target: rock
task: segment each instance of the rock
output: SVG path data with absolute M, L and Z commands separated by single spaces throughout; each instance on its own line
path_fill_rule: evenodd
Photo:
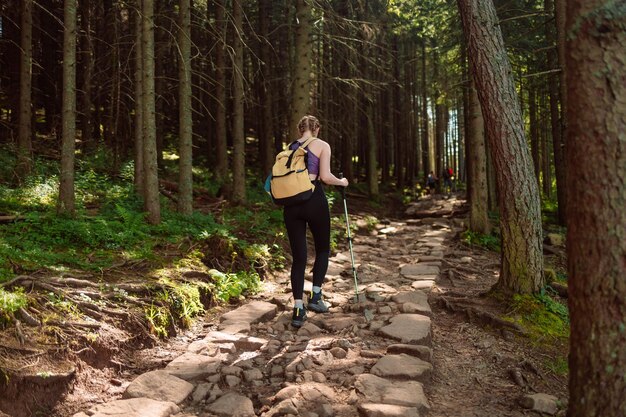
M 387 355 L 379 359 L 376 364 L 372 367 L 370 372 L 377 376 L 389 378 L 406 379 L 416 380 L 423 383 L 429 381 L 432 371 L 432 365 L 420 359 L 404 354 L 397 355 Z
M 391 324 L 385 326 L 378 330 L 378 333 L 399 341 L 402 343 L 411 343 L 424 345 L 429 344 L 431 339 L 430 332 L 431 325 L 430 318 L 419 314 L 400 314 L 390 319 Z
M 317 372 L 313 372 L 312 377 L 313 381 L 319 383 L 325 383 L 327 380 L 326 376 L 323 373 L 319 372 L 315 371 Z
M 382 404 L 367 403 L 358 405 L 358 412 L 361 417 L 419 417 L 418 409 L 411 407 L 406 407 L 394 405 Z
M 97 405 L 90 409 L 87 414 L 93 417 L 117 417 L 121 416 L 128 417 L 143 417 L 147 416 L 154 417 L 168 417 L 172 414 L 179 412 L 180 410 L 178 406 L 172 402 L 167 402 L 159 401 L 147 398 L 134 398 L 130 399 L 117 400 L 102 404 Z
M 365 367 L 360 365 L 356 365 L 358 366 L 354 366 L 348 369 L 347 372 L 352 375 L 357 375 L 361 374 L 365 372 Z
M 223 366 L 220 371 L 223 375 L 229 375 L 240 376 L 243 370 L 239 367 L 235 366 Z
M 221 359 L 187 352 L 175 359 L 166 366 L 165 371 L 177 377 L 187 381 L 197 379 L 204 379 L 209 376 L 217 373 L 221 362 Z
M 333 389 L 324 384 L 316 383 L 306 383 L 299 386 L 300 394 L 305 401 L 317 403 L 320 402 L 331 402 L 335 401 L 335 393 Z
M 324 327 L 328 330 L 335 332 L 338 332 L 344 329 L 351 327 L 355 322 L 355 318 L 350 316 L 346 316 L 342 317 L 332 317 L 324 321 Z
M 375 332 L 376 331 L 383 327 L 385 324 L 385 322 L 379 321 L 372 321 L 369 326 L 369 328 L 370 330 Z
M 222 315 L 220 319 L 221 322 L 244 323 L 254 324 L 259 322 L 271 320 L 276 315 L 277 309 L 277 305 L 264 301 L 253 301 L 238 308 Z
M 378 312 L 381 314 L 390 314 L 392 313 L 392 309 L 390 306 L 386 305 L 387 306 L 382 306 L 378 308 Z
M 243 372 L 243 377 L 246 382 L 250 382 L 263 379 L 263 373 L 257 368 L 252 368 L 254 369 L 247 370 Z
M 241 383 L 241 379 L 239 377 L 232 375 L 226 375 L 224 379 L 225 379 L 226 384 L 231 388 L 233 388 L 237 386 Z
M 316 414 L 320 417 L 333 417 L 334 415 L 334 411 L 332 405 L 327 403 L 321 403 L 316 409 L 317 413 Z
M 298 409 L 295 403 L 293 398 L 289 398 L 282 401 L 276 405 L 270 410 L 269 415 L 272 416 L 277 416 L 294 415 L 298 416 Z
M 401 354 L 403 353 L 415 357 L 427 362 L 432 363 L 432 349 L 428 347 L 424 346 L 417 345 L 399 344 L 388 345 L 386 352 L 388 354 Z
M 367 292 L 366 295 L 367 298 L 375 302 L 380 302 L 385 301 L 386 297 L 377 292 L 372 292 Z
M 297 334 L 300 336 L 313 336 L 317 335 L 321 333 L 321 329 L 317 326 L 309 321 L 308 321 L 298 330 Z
M 439 250 L 435 250 L 431 251 L 430 255 L 436 259 L 443 259 L 444 255 L 443 251 Z
M 539 393 L 531 395 L 526 395 L 520 398 L 520 404 L 525 408 L 530 409 L 537 412 L 546 414 L 553 415 L 558 411 L 557 403 L 558 399 L 555 396 L 543 393 Z
M 370 350 L 361 350 L 360 352 L 360 356 L 364 358 L 373 358 L 377 359 L 383 356 L 383 354 L 382 353 Z
M 400 267 L 400 274 L 404 276 L 432 275 L 438 275 L 440 271 L 439 267 L 431 265 L 417 264 L 408 264 Z
M 207 407 L 206 410 L 220 417 L 253 417 L 257 414 L 255 414 L 252 401 L 248 398 L 242 395 L 232 392 L 231 392 L 224 395 Z
M 331 349 L 330 348 L 330 352 L 335 358 L 339 359 L 343 359 L 346 358 L 347 354 L 346 350 L 340 347 L 335 347 Z
M 80 412 L 75 414 L 71 417 L 89 417 L 88 415 L 83 412 Z M 0 411 L 0 417 L 12 417 L 10 416 Z
M 220 351 L 220 346 L 216 345 L 205 340 L 198 340 L 188 344 L 187 351 L 192 353 L 205 355 L 206 356 L 216 356 Z
M 271 377 L 276 377 L 281 376 L 284 374 L 284 370 L 282 366 L 277 365 L 273 365 L 271 369 L 270 374 Z
M 160 370 L 145 373 L 133 380 L 126 390 L 123 396 L 125 398 L 149 398 L 160 401 L 172 402 L 178 404 L 182 403 L 191 393 L 195 387 L 192 384 L 165 371 Z
M 430 408 L 421 383 L 414 381 L 402 381 L 396 382 L 381 378 L 371 374 L 363 374 L 358 376 L 355 382 L 355 387 L 358 392 L 363 395 L 368 402 L 382 403 L 416 408 L 420 411 L 425 411 Z
M 237 349 L 247 351 L 252 351 L 260 349 L 269 342 L 267 340 L 242 334 L 233 334 L 215 331 L 210 333 L 205 337 L 205 341 L 217 344 L 233 344 Z
M 197 386 L 192 395 L 192 399 L 194 404 L 197 404 L 204 400 L 209 394 L 211 390 L 212 385 L 208 383 L 202 383 Z
M 246 322 L 240 322 L 226 321 L 219 324 L 218 330 L 225 333 L 234 334 L 242 333 L 246 334 L 250 333 L 250 323 Z
M 412 283 L 411 286 L 413 289 L 418 290 L 431 291 L 434 286 L 436 281 L 432 280 L 417 280 Z
M 374 318 L 374 314 L 372 310 L 368 309 L 365 309 L 363 312 L 367 323 L 371 322 Z
M 545 239 L 545 243 L 546 243 L 553 246 L 563 246 L 564 244 L 564 240 L 563 236 L 557 233 L 548 233 Z
M 432 311 L 428 302 L 428 297 L 423 291 L 404 291 L 393 296 L 392 299 L 395 303 L 402 305 L 401 310 L 406 313 L 419 313 L 431 316 Z
M 281 401 L 285 399 L 292 398 L 299 394 L 299 387 L 295 385 L 291 385 L 282 389 L 277 393 L 275 394 L 274 399 L 277 401 Z
M 460 258 L 460 262 L 464 264 L 470 264 L 474 261 L 473 260 L 472 258 L 468 256 L 465 256 Z

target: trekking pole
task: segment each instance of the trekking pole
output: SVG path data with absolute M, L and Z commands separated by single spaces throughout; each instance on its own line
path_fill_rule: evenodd
M 342 187 L 342 197 L 344 208 L 344 213 L 346 222 L 347 232 L 348 237 L 349 249 L 351 257 L 352 271 L 354 280 L 355 290 L 355 302 L 358 303 L 359 301 L 358 282 L 353 250 L 352 240 L 347 207 L 346 191 L 346 187 Z M 339 178 L 342 179 L 343 177 L 343 173 L 339 173 Z

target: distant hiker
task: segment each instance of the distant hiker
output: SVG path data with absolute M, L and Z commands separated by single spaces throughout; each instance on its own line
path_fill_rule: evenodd
M 443 172 L 444 190 L 447 193 L 452 191 L 452 181 L 453 171 L 450 167 L 446 167 Z
M 434 175 L 434 174 L 432 170 L 428 175 L 426 183 L 429 191 L 429 194 L 434 194 L 436 185 L 437 178 Z
M 322 182 L 328 185 L 348 186 L 348 180 L 344 178 L 340 179 L 334 176 L 330 171 L 331 149 L 327 142 L 317 138 L 320 128 L 320 123 L 316 117 L 308 115 L 299 120 L 298 129 L 301 137 L 290 145 L 288 149 L 295 150 L 307 142 L 307 165 L 310 181 L 316 187 L 308 200 L 296 204 L 285 206 L 283 215 L 289 239 L 293 260 L 291 271 L 291 283 L 294 305 L 291 325 L 295 327 L 301 327 L 306 319 L 307 309 L 320 313 L 328 312 L 328 307 L 323 298 L 321 289 L 328 267 L 330 248 L 330 219 L 329 208 Z M 308 224 L 314 239 L 316 256 L 313 271 L 313 285 L 306 308 L 303 303 L 304 282 L 307 259 L 307 249 L 306 228 Z

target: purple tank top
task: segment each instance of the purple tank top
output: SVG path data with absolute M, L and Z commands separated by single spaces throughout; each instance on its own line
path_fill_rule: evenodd
M 319 171 L 320 159 L 313 152 L 309 151 L 307 146 L 308 155 L 307 160 L 307 168 L 310 174 L 319 175 Z M 296 140 L 295 142 L 290 145 L 289 149 L 294 150 L 301 146 L 300 142 Z

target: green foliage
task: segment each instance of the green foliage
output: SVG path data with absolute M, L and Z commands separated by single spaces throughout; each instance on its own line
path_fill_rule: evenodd
M 501 248 L 499 238 L 493 235 L 487 235 L 479 233 L 474 232 L 470 230 L 467 230 L 461 234 L 461 240 L 467 244 L 471 246 L 479 246 L 492 251 L 500 252 Z
M 260 276 L 255 272 L 249 272 L 243 271 L 235 273 L 224 273 L 213 269 L 208 272 L 213 280 L 213 283 L 217 291 L 217 298 L 225 302 L 229 302 L 231 299 L 235 299 L 243 295 L 251 295 L 257 293 L 261 287 Z
M 545 362 L 545 366 L 556 374 L 561 376 L 565 376 L 569 374 L 569 369 L 568 362 L 566 357 L 560 357 L 562 356 L 550 359 Z
M 198 285 L 187 283 L 171 283 L 170 290 L 165 290 L 160 293 L 158 298 L 169 305 L 172 312 L 175 318 L 180 320 L 180 322 L 185 329 L 191 326 L 192 318 L 205 311 L 200 299 L 200 289 Z
M 151 305 L 145 309 L 144 313 L 150 329 L 151 333 L 152 333 L 160 337 L 167 337 L 167 328 L 170 323 L 169 318 L 169 311 L 167 307 Z
M 26 306 L 28 302 L 25 294 L 23 288 L 18 288 L 14 291 L 7 291 L 0 287 L 0 323 L 5 323 L 10 321 L 13 314 L 18 310 Z
M 558 339 L 565 339 L 569 337 L 569 313 L 567 307 L 552 298 L 544 290 L 540 294 L 534 295 L 515 295 L 512 304 L 513 310 L 509 317 L 513 321 L 518 323 L 528 330 L 532 338 L 539 341 L 547 338 L 551 340 Z

